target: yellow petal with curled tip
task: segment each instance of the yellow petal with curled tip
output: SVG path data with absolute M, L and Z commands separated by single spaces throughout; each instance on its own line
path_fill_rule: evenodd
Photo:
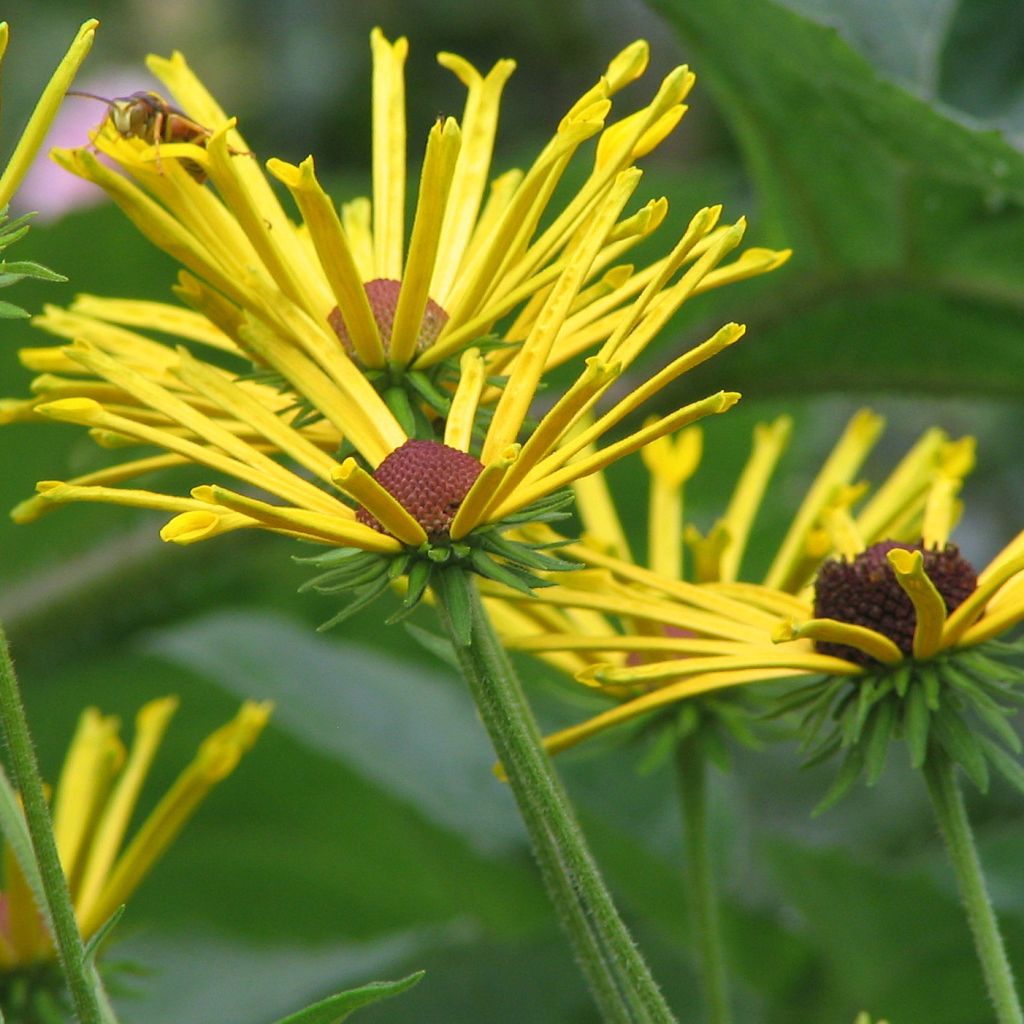
M 667 436 L 659 438 L 641 450 L 641 457 L 650 474 L 650 493 L 648 511 L 648 564 L 652 570 L 673 579 L 682 579 L 684 570 L 682 542 L 683 522 L 683 485 L 695 472 L 701 460 L 703 435 L 700 427 L 692 427 L 681 432 L 674 440 Z
M 89 19 L 83 23 L 70 47 L 48 82 L 0 177 L 0 209 L 6 207 L 19 186 L 40 147 L 43 143 L 60 105 L 67 93 L 78 70 L 91 48 L 99 21 L 95 19 Z M 3 46 L 0 50 L 0 60 L 6 48 L 8 31 L 5 21 L 3 29 Z
M 316 178 L 312 156 L 307 158 L 297 167 L 272 158 L 268 163 L 268 171 L 289 188 L 303 216 L 337 306 L 342 316 L 354 349 L 365 367 L 383 367 L 386 360 L 378 326 L 369 303 L 357 264 L 333 202 L 323 190 Z
M 408 253 L 401 277 L 401 284 L 392 327 L 389 361 L 393 367 L 406 367 L 416 355 L 418 337 L 429 297 L 429 291 L 439 247 L 441 231 L 461 143 L 461 135 L 457 122 L 451 117 L 434 125 L 429 134 Z
M 888 552 L 886 556 L 898 583 L 913 603 L 916 614 L 916 620 L 913 638 L 913 654 L 916 659 L 930 659 L 941 649 L 943 629 L 947 618 L 945 601 L 925 571 L 923 553 L 917 550 L 895 549 Z
M 945 444 L 939 453 L 940 465 L 936 476 L 927 494 L 921 532 L 924 545 L 931 548 L 944 548 L 960 513 L 960 505 L 957 499 L 964 477 L 973 469 L 975 462 L 975 438 L 965 437 L 958 441 Z
M 332 481 L 342 490 L 348 494 L 381 523 L 385 530 L 394 537 L 412 546 L 418 546 L 428 540 L 427 535 L 422 526 L 394 496 L 356 463 L 355 459 L 349 457 L 332 472 Z
M 126 900 L 181 830 L 210 790 L 234 770 L 241 758 L 253 745 L 268 721 L 272 708 L 272 703 L 246 701 L 234 719 L 204 740 L 193 762 L 186 768 L 141 827 L 114 866 L 96 900 L 79 921 L 85 935 L 95 930 Z
M 406 131 L 404 66 L 408 51 L 408 40 L 403 36 L 391 44 L 378 27 L 371 32 L 371 46 L 373 58 L 372 112 L 373 126 L 373 234 L 375 246 L 375 277 L 397 280 L 401 278 L 403 260 L 406 169 Z
M 73 482 L 49 481 L 39 481 L 36 486 L 39 495 L 19 504 L 11 512 L 12 519 L 19 524 L 33 521 L 45 512 L 58 505 L 74 502 L 91 502 L 177 513 L 202 511 L 203 507 L 192 499 L 165 495 L 145 490 L 89 485 L 80 486 Z
M 171 718 L 177 709 L 179 701 L 176 697 L 168 697 L 146 703 L 136 715 L 134 737 L 127 759 L 114 787 L 105 803 L 83 865 L 75 906 L 79 921 L 92 919 L 94 907 L 120 850 L 141 789 Z
M 434 270 L 428 293 L 445 309 L 448 295 L 455 281 L 467 252 L 486 187 L 492 156 L 502 90 L 516 66 L 513 60 L 499 60 L 484 78 L 465 59 L 450 53 L 439 53 L 437 59 L 440 64 L 453 72 L 468 89 L 464 112 L 460 123 L 462 142 L 452 182 L 450 198 L 446 208 Z
M 903 661 L 903 654 L 897 645 L 886 636 L 866 627 L 825 618 L 811 619 L 801 623 L 789 621 L 781 623 L 772 634 L 773 642 L 780 643 L 802 639 L 809 639 L 851 646 L 868 654 L 884 664 L 895 665 Z

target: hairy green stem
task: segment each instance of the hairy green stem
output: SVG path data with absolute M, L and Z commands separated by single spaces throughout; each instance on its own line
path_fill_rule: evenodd
M 561 785 L 554 772 L 518 680 L 484 608 L 473 577 L 456 566 L 437 574 L 436 596 L 439 614 L 518 804 L 549 893 L 605 1019 L 640 1024 L 673 1024 L 675 1019 L 612 902 Z M 464 644 L 466 632 L 453 617 L 461 607 L 470 617 L 469 645 Z
M 942 833 L 966 911 L 976 950 L 999 1024 L 1024 1024 L 1024 1017 L 1011 970 L 988 892 L 961 791 L 956 776 L 956 766 L 944 752 L 932 748 L 924 766 L 924 774 L 936 818 Z
M 5 635 L 0 625 L 0 717 L 9 752 L 11 772 L 20 792 L 33 849 L 40 873 L 57 951 L 80 1024 L 103 1024 L 99 1000 L 93 986 L 93 976 L 86 959 L 84 945 L 78 929 L 72 902 L 55 843 L 50 816 Z
M 677 742 L 675 758 L 682 817 L 687 875 L 687 890 L 691 903 L 694 934 L 698 946 L 702 979 L 709 1024 L 730 1024 L 731 1019 L 717 891 L 712 864 L 707 806 L 707 761 L 698 735 L 690 735 Z

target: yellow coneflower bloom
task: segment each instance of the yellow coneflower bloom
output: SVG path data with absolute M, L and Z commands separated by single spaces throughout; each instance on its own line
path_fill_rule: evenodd
M 269 168 L 292 192 L 305 223 L 297 228 L 285 214 L 241 137 L 179 57 L 150 62 L 190 118 L 210 131 L 189 143 L 124 137 L 110 125 L 95 140 L 128 174 L 113 173 L 85 149 L 56 155 L 61 163 L 103 185 L 147 236 L 185 264 L 179 291 L 194 311 L 157 303 L 81 298 L 70 311 L 50 309 L 36 323 L 74 344 L 22 351 L 24 365 L 38 372 L 33 398 L 0 403 L 0 420 L 43 418 L 86 425 L 101 445 L 158 451 L 69 481 L 42 481 L 38 496 L 14 510 L 20 522 L 69 500 L 113 502 L 174 513 L 163 538 L 185 544 L 237 528 L 260 527 L 323 543 L 390 555 L 443 534 L 455 541 L 512 515 L 615 459 L 701 416 L 726 410 L 739 396 L 723 392 L 692 404 L 596 452 L 586 450 L 659 389 L 740 337 L 743 328 L 729 324 L 639 385 L 583 432 L 572 431 L 691 294 L 777 266 L 788 254 L 751 250 L 729 265 L 721 263 L 742 239 L 744 223 L 718 227 L 719 208 L 700 210 L 669 255 L 642 270 L 614 262 L 664 218 L 662 201 L 624 215 L 641 173 L 633 164 L 678 122 L 693 75 L 683 68 L 670 74 L 649 105 L 609 122 L 612 97 L 644 71 L 648 49 L 640 42 L 617 55 L 597 84 L 573 106 L 532 168 L 499 177 L 483 202 L 500 93 L 512 65 L 504 61 L 483 77 L 458 57 L 441 55 L 470 90 L 462 125 L 449 118 L 430 131 L 417 212 L 407 250 L 401 219 L 405 174 L 402 66 L 406 45 L 374 33 L 374 200 L 344 205 L 340 219 L 316 180 L 311 159 L 296 167 L 272 160 Z M 151 471 L 186 463 L 235 479 L 264 496 L 205 483 L 186 496 L 119 486 Z M 582 373 L 532 430 L 523 429 L 531 403 L 547 368 L 596 348 Z M 441 511 L 421 516 L 374 477 L 407 477 L 410 466 L 446 486 L 430 498 Z M 554 187 L 584 139 L 596 139 L 594 169 L 582 188 L 558 211 L 548 209 Z M 141 332 L 149 330 L 216 351 L 218 365 Z M 500 324 L 500 346 L 486 338 Z M 448 376 L 430 373 L 449 362 Z
M 827 682 L 800 692 L 795 702 L 810 706 L 823 692 L 835 697 L 851 692 L 843 679 L 860 689 L 863 717 L 890 691 L 917 694 L 907 703 L 915 762 L 923 758 L 929 716 L 936 713 L 940 730 L 950 728 L 936 691 L 943 664 L 1009 631 L 1024 618 L 1024 532 L 975 577 L 947 539 L 959 513 L 958 491 L 974 460 L 972 439 L 950 441 L 940 430 L 928 430 L 867 502 L 866 485 L 853 482 L 882 427 L 882 420 L 866 410 L 854 417 L 812 484 L 762 581 L 745 581 L 740 564 L 751 525 L 792 426 L 787 417 L 757 428 L 751 458 L 740 476 L 725 514 L 705 538 L 682 522 L 682 484 L 699 462 L 700 436 L 695 430 L 647 449 L 645 456 L 652 475 L 651 569 L 634 563 L 603 481 L 597 476 L 577 486 L 586 532 L 583 543 L 564 546 L 561 553 L 591 567 L 578 575 L 562 574 L 536 609 L 492 588 L 491 611 L 507 645 L 543 656 L 609 695 L 615 706 L 589 720 L 547 738 L 550 751 L 562 749 L 609 727 L 685 699 L 729 687 L 781 678 L 826 677 Z M 964 662 L 956 683 L 966 692 L 985 667 L 983 654 Z M 694 553 L 691 581 L 682 578 L 681 535 Z M 867 623 L 845 608 L 877 604 L 881 612 Z M 984 750 L 1012 773 L 1008 763 L 986 745 Z M 985 722 L 995 723 L 982 693 Z M 867 691 L 863 685 L 868 678 L 882 680 Z M 991 725 L 1014 748 L 1004 729 Z M 928 683 L 914 683 L 923 670 Z
M 129 750 L 119 737 L 119 720 L 90 707 L 82 713 L 54 792 L 52 812 L 55 838 L 82 934 L 86 938 L 95 933 L 128 898 L 167 849 L 210 790 L 234 770 L 240 758 L 252 747 L 270 716 L 270 703 L 245 702 L 235 717 L 204 740 L 195 756 L 126 845 L 125 838 L 140 791 L 178 701 L 170 696 L 145 704 L 136 717 L 134 738 Z M 3 888 L 0 894 L 0 976 L 54 960 L 55 953 L 29 887 L 10 848 L 5 846 L 3 858 Z

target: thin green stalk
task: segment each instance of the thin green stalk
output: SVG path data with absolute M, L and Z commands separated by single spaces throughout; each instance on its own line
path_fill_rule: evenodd
M 603 1013 L 616 1013 L 606 1019 L 651 1024 L 674 1024 L 674 1017 L 613 904 L 560 783 L 555 774 L 517 678 L 480 599 L 473 577 L 454 567 L 441 573 L 435 591 L 439 614 L 523 816 L 549 892 Z M 464 645 L 465 632 L 456 620 L 461 607 L 470 618 L 470 644 Z M 613 978 L 618 997 L 612 1000 L 606 983 Z
M 42 880 L 57 951 L 69 988 L 74 1008 L 80 1024 L 101 1024 L 103 1020 L 67 885 L 54 840 L 51 820 L 5 635 L 0 625 L 0 716 L 10 756 L 10 765 L 14 781 L 20 792 L 33 849 Z
M 709 1024 L 730 1024 L 731 1019 L 718 899 L 712 863 L 707 805 L 707 761 L 698 735 L 690 735 L 677 742 L 675 755 L 683 828 L 687 874 L 687 890 L 691 903 L 694 933 L 698 946 L 702 979 Z
M 932 749 L 926 761 L 924 774 L 936 818 L 943 836 L 966 911 L 976 950 L 999 1024 L 1024 1024 L 1024 1020 L 1012 973 L 986 886 L 983 872 L 956 774 L 956 766 L 945 753 Z

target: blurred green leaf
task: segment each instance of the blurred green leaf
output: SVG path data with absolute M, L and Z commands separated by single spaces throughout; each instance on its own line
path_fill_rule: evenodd
M 835 28 L 808 19 L 771 0 L 719 0 L 712 4 L 657 0 L 655 4 L 678 30 L 701 87 L 705 85 L 732 129 L 760 197 L 755 237 L 796 249 L 792 263 L 759 284 L 764 301 L 750 318 L 750 335 L 735 360 L 716 360 L 701 372 L 709 386 L 751 387 L 756 393 L 864 389 L 1019 396 L 1024 389 L 1024 348 L 1019 330 L 1024 304 L 1024 155 L 996 131 L 979 131 L 940 103 L 922 99 L 887 78 L 850 47 Z M 875 36 L 898 39 L 900 14 L 858 4 L 861 24 L 876 18 Z M 922 54 L 903 49 L 902 61 L 938 60 L 937 46 Z
M 979 1024 L 987 1004 L 981 974 L 974 956 L 967 921 L 955 894 L 914 869 L 898 870 L 858 861 L 846 850 L 811 849 L 786 840 L 775 840 L 767 850 L 768 861 L 777 884 L 801 919 L 821 958 L 820 974 L 829 979 L 829 1005 L 820 1007 L 816 1019 L 840 1019 L 866 1004 L 893 1021 L 927 1021 L 931 1024 Z M 1012 959 L 1019 956 L 1023 936 L 1021 919 L 1004 915 L 1003 923 Z
M 285 1018 L 281 1018 L 276 1024 L 339 1024 L 346 1019 L 357 1009 L 400 994 L 419 982 L 425 973 L 421 971 L 394 982 L 376 982 L 332 996 Z
M 525 837 L 509 790 L 493 774 L 494 755 L 459 679 L 349 642 L 324 639 L 283 617 L 257 612 L 222 611 L 159 631 L 148 639 L 148 649 L 200 673 L 235 694 L 275 700 L 275 723 L 308 745 L 354 765 L 367 778 L 414 804 L 427 818 L 456 833 L 481 853 L 495 854 L 523 848 Z

